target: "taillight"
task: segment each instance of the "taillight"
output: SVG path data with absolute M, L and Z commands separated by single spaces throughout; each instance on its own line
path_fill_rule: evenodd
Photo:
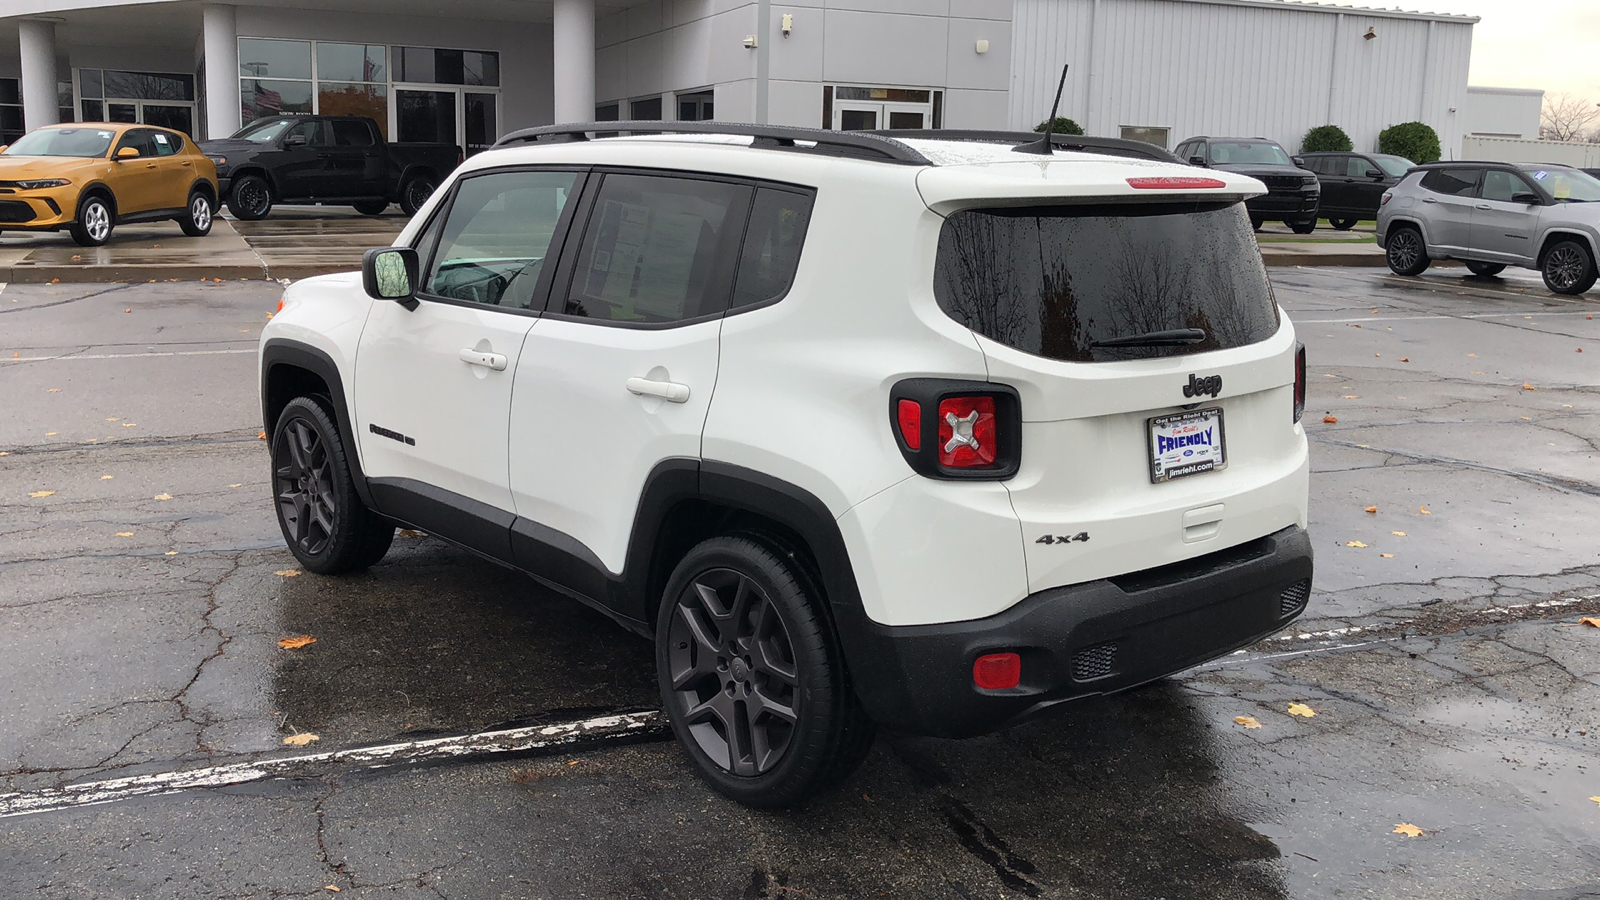
M 1019 654 L 1012 652 L 985 654 L 976 659 L 973 666 L 973 682 L 978 688 L 986 690 L 1005 690 L 1015 688 L 1020 684 L 1021 662 Z
M 1380 206 L 1386 205 L 1392 198 L 1392 192 L 1385 192 L 1381 197 Z
M 1293 413 L 1294 422 L 1300 422 L 1305 408 L 1307 377 L 1306 356 L 1304 344 L 1297 341 L 1295 359 L 1295 375 Z
M 1134 189 L 1158 189 L 1177 190 L 1200 189 L 1218 189 L 1226 187 L 1226 183 L 1214 178 L 1191 176 L 1162 176 L 1160 177 L 1138 177 L 1126 179 L 1127 184 Z
M 1020 399 L 1015 389 L 1000 384 L 939 379 L 910 379 L 897 383 L 891 391 L 890 419 L 902 454 L 914 470 L 928 477 L 956 479 L 971 478 L 1004 479 L 1016 474 L 1020 461 L 1021 425 Z

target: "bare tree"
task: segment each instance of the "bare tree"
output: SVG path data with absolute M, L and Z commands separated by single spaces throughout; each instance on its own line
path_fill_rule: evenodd
M 1542 111 L 1540 136 L 1546 140 L 1567 141 L 1583 141 L 1586 128 L 1600 117 L 1600 106 L 1587 99 L 1576 98 L 1564 93 L 1553 97 L 1546 97 Z

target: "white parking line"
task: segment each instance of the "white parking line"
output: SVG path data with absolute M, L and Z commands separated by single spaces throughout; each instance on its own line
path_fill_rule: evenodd
M 1556 312 L 1546 311 L 1490 313 L 1448 315 L 1437 314 L 1386 316 L 1380 314 L 1361 317 L 1330 319 L 1308 319 L 1291 314 L 1291 319 L 1297 324 L 1326 324 L 1429 320 L 1452 319 L 1535 318 L 1544 318 L 1566 316 L 1593 315 L 1593 312 L 1580 311 Z
M 0 358 L 0 362 L 22 362 L 68 360 L 97 360 L 135 358 L 194 356 L 242 354 L 253 354 L 257 352 L 257 347 L 240 349 L 206 350 L 109 354 L 70 354 L 30 357 L 15 357 L 8 360 Z
M 631 739 L 667 733 L 667 723 L 659 710 L 602 716 L 580 721 L 398 743 L 82 783 L 55 788 L 0 795 L 0 818 L 5 818 L 115 802 L 132 798 L 165 795 L 189 790 L 221 787 L 310 772 L 320 765 L 335 763 L 373 770 L 406 763 L 469 757 L 487 757 L 541 750 L 558 750 L 564 746 Z

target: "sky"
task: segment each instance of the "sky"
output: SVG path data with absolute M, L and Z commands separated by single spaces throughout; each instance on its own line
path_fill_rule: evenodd
M 1475 26 L 1469 82 L 1474 86 L 1536 88 L 1545 90 L 1547 97 L 1563 93 L 1600 103 L 1600 0 L 1397 0 L 1355 4 L 1385 7 L 1397 4 L 1404 9 L 1479 16 L 1483 20 Z

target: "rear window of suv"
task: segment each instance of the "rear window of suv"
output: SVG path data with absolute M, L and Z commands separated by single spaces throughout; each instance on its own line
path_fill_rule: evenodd
M 1265 340 L 1280 327 L 1277 307 L 1243 203 L 1206 203 L 975 209 L 953 213 L 942 227 L 935 266 L 934 293 L 947 315 L 987 338 L 1031 354 L 1058 360 L 1087 362 L 1177 356 L 1238 347 Z M 1205 334 L 1197 342 L 1166 346 L 1095 346 L 1096 342 L 1196 328 Z

